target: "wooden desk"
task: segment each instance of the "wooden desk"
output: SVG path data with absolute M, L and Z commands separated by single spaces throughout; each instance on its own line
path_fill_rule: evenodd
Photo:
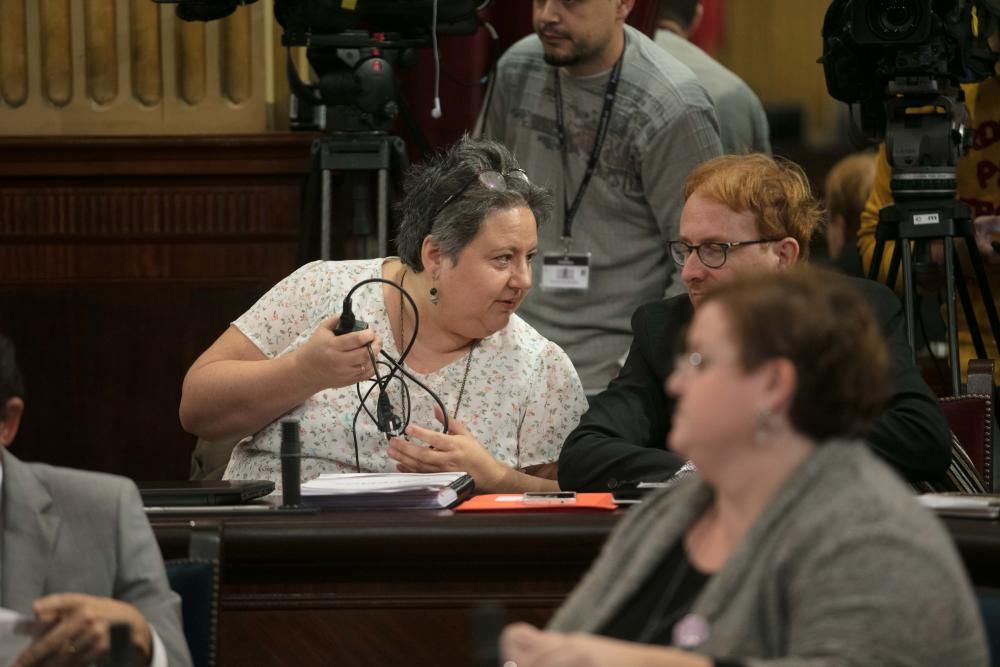
M 474 612 L 478 604 L 493 601 L 504 605 L 509 619 L 544 624 L 583 574 L 618 518 L 618 513 L 453 514 L 449 512 L 358 512 L 309 515 L 198 517 L 194 520 L 223 522 L 224 565 L 220 625 L 220 664 L 263 667 L 271 665 L 368 665 L 447 666 L 474 665 Z M 185 555 L 190 524 L 187 518 L 152 517 L 153 528 L 166 558 Z
M 304 515 L 197 517 L 195 522 L 222 522 L 224 538 L 224 565 L 220 627 L 221 665 L 353 665 L 462 666 L 475 664 L 474 613 L 478 604 L 493 601 L 504 605 L 509 619 L 544 624 L 582 575 L 622 513 L 453 514 L 449 512 L 363 512 Z M 969 520 L 945 520 L 976 585 L 1000 588 L 1000 523 Z M 185 554 L 190 524 L 187 517 L 152 517 L 153 528 L 167 559 Z

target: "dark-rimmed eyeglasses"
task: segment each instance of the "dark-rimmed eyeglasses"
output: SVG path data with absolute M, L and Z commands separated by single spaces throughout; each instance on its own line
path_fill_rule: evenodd
M 701 244 L 691 244 L 681 241 L 671 241 L 667 243 L 670 256 L 676 265 L 683 267 L 692 252 L 696 252 L 698 257 L 702 264 L 709 268 L 720 268 L 725 264 L 730 250 L 744 246 L 776 242 L 778 239 L 760 239 L 754 240 L 731 242 L 709 242 Z
M 526 173 L 523 169 L 517 168 L 504 172 L 493 170 L 485 170 L 479 172 L 465 183 L 460 189 L 446 198 L 430 217 L 431 222 L 437 218 L 440 214 L 451 202 L 459 197 L 474 183 L 478 180 L 481 185 L 487 189 L 504 193 L 507 189 L 506 177 L 513 177 L 526 183 L 530 182 Z

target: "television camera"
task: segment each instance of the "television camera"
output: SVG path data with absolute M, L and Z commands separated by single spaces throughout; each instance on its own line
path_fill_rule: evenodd
M 952 383 L 956 396 L 960 387 L 954 295 L 957 288 L 979 357 L 986 354 L 954 249 L 953 238 L 963 238 L 1000 348 L 1000 326 L 976 244 L 968 204 L 955 199 L 957 160 L 973 145 L 961 84 L 976 82 L 994 74 L 996 56 L 988 44 L 988 36 L 996 30 L 1000 0 L 833 0 L 827 11 L 822 30 L 824 50 L 821 60 L 830 96 L 851 105 L 852 133 L 857 143 L 885 143 L 885 154 L 892 171 L 890 186 L 894 202 L 880 211 L 870 277 L 877 277 L 886 241 L 907 241 L 894 244 L 888 275 L 889 285 L 894 285 L 902 256 L 907 333 L 911 348 L 915 350 L 913 270 L 933 270 L 928 241 L 944 240 L 945 281 Z
M 356 256 L 368 256 L 369 174 L 377 175 L 377 255 L 387 255 L 390 172 L 398 176 L 408 164 L 404 142 L 389 133 L 400 113 L 421 141 L 418 124 L 412 119 L 399 92 L 395 71 L 415 61 L 414 48 L 433 47 L 437 59 L 437 36 L 475 34 L 481 23 L 478 12 L 493 0 L 274 0 L 274 17 L 283 30 L 282 45 L 303 47 L 318 81 L 306 84 L 299 75 L 290 56 L 286 64 L 291 97 L 289 111 L 291 129 L 325 131 L 312 145 L 312 171 L 304 209 L 303 259 L 315 256 L 329 260 L 331 253 L 333 187 L 331 173 L 346 174 L 353 203 L 352 233 L 356 240 Z M 223 18 L 241 6 L 257 0 L 155 0 L 177 5 L 176 15 L 183 20 L 207 21 Z M 435 74 L 433 118 L 440 118 L 439 65 Z M 317 213 L 314 193 L 317 180 L 320 188 Z M 318 217 L 319 230 L 314 229 Z

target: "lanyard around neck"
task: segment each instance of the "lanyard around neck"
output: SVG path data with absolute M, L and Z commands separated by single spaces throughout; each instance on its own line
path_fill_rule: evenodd
M 610 124 L 610 120 L 620 78 L 628 37 L 625 32 L 622 52 L 611 71 L 604 95 L 602 109 L 593 146 L 589 157 L 584 175 L 570 206 L 565 187 L 563 192 L 564 206 L 563 239 L 571 238 L 572 224 L 597 165 L 602 147 Z M 560 147 L 564 178 L 568 172 L 567 146 L 559 70 L 555 69 L 555 108 L 558 139 Z

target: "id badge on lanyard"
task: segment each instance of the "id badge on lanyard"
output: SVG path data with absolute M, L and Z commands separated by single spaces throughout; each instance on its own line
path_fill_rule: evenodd
M 592 257 L 590 252 L 569 252 L 572 239 L 572 225 L 590 181 L 596 170 L 600 153 L 609 127 L 626 48 L 628 44 L 628 38 L 626 33 L 622 52 L 611 71 L 605 93 L 594 142 L 584 175 L 571 204 L 567 200 L 565 192 L 563 198 L 564 207 L 563 252 L 544 252 L 541 285 L 543 290 L 589 290 Z M 561 85 L 558 71 L 556 71 L 554 88 L 556 123 L 564 176 L 568 172 L 565 123 L 563 118 Z
M 590 275 L 591 253 L 548 252 L 543 254 L 543 266 L 541 284 L 542 289 L 547 290 L 563 289 L 568 290 L 587 290 L 589 286 Z

